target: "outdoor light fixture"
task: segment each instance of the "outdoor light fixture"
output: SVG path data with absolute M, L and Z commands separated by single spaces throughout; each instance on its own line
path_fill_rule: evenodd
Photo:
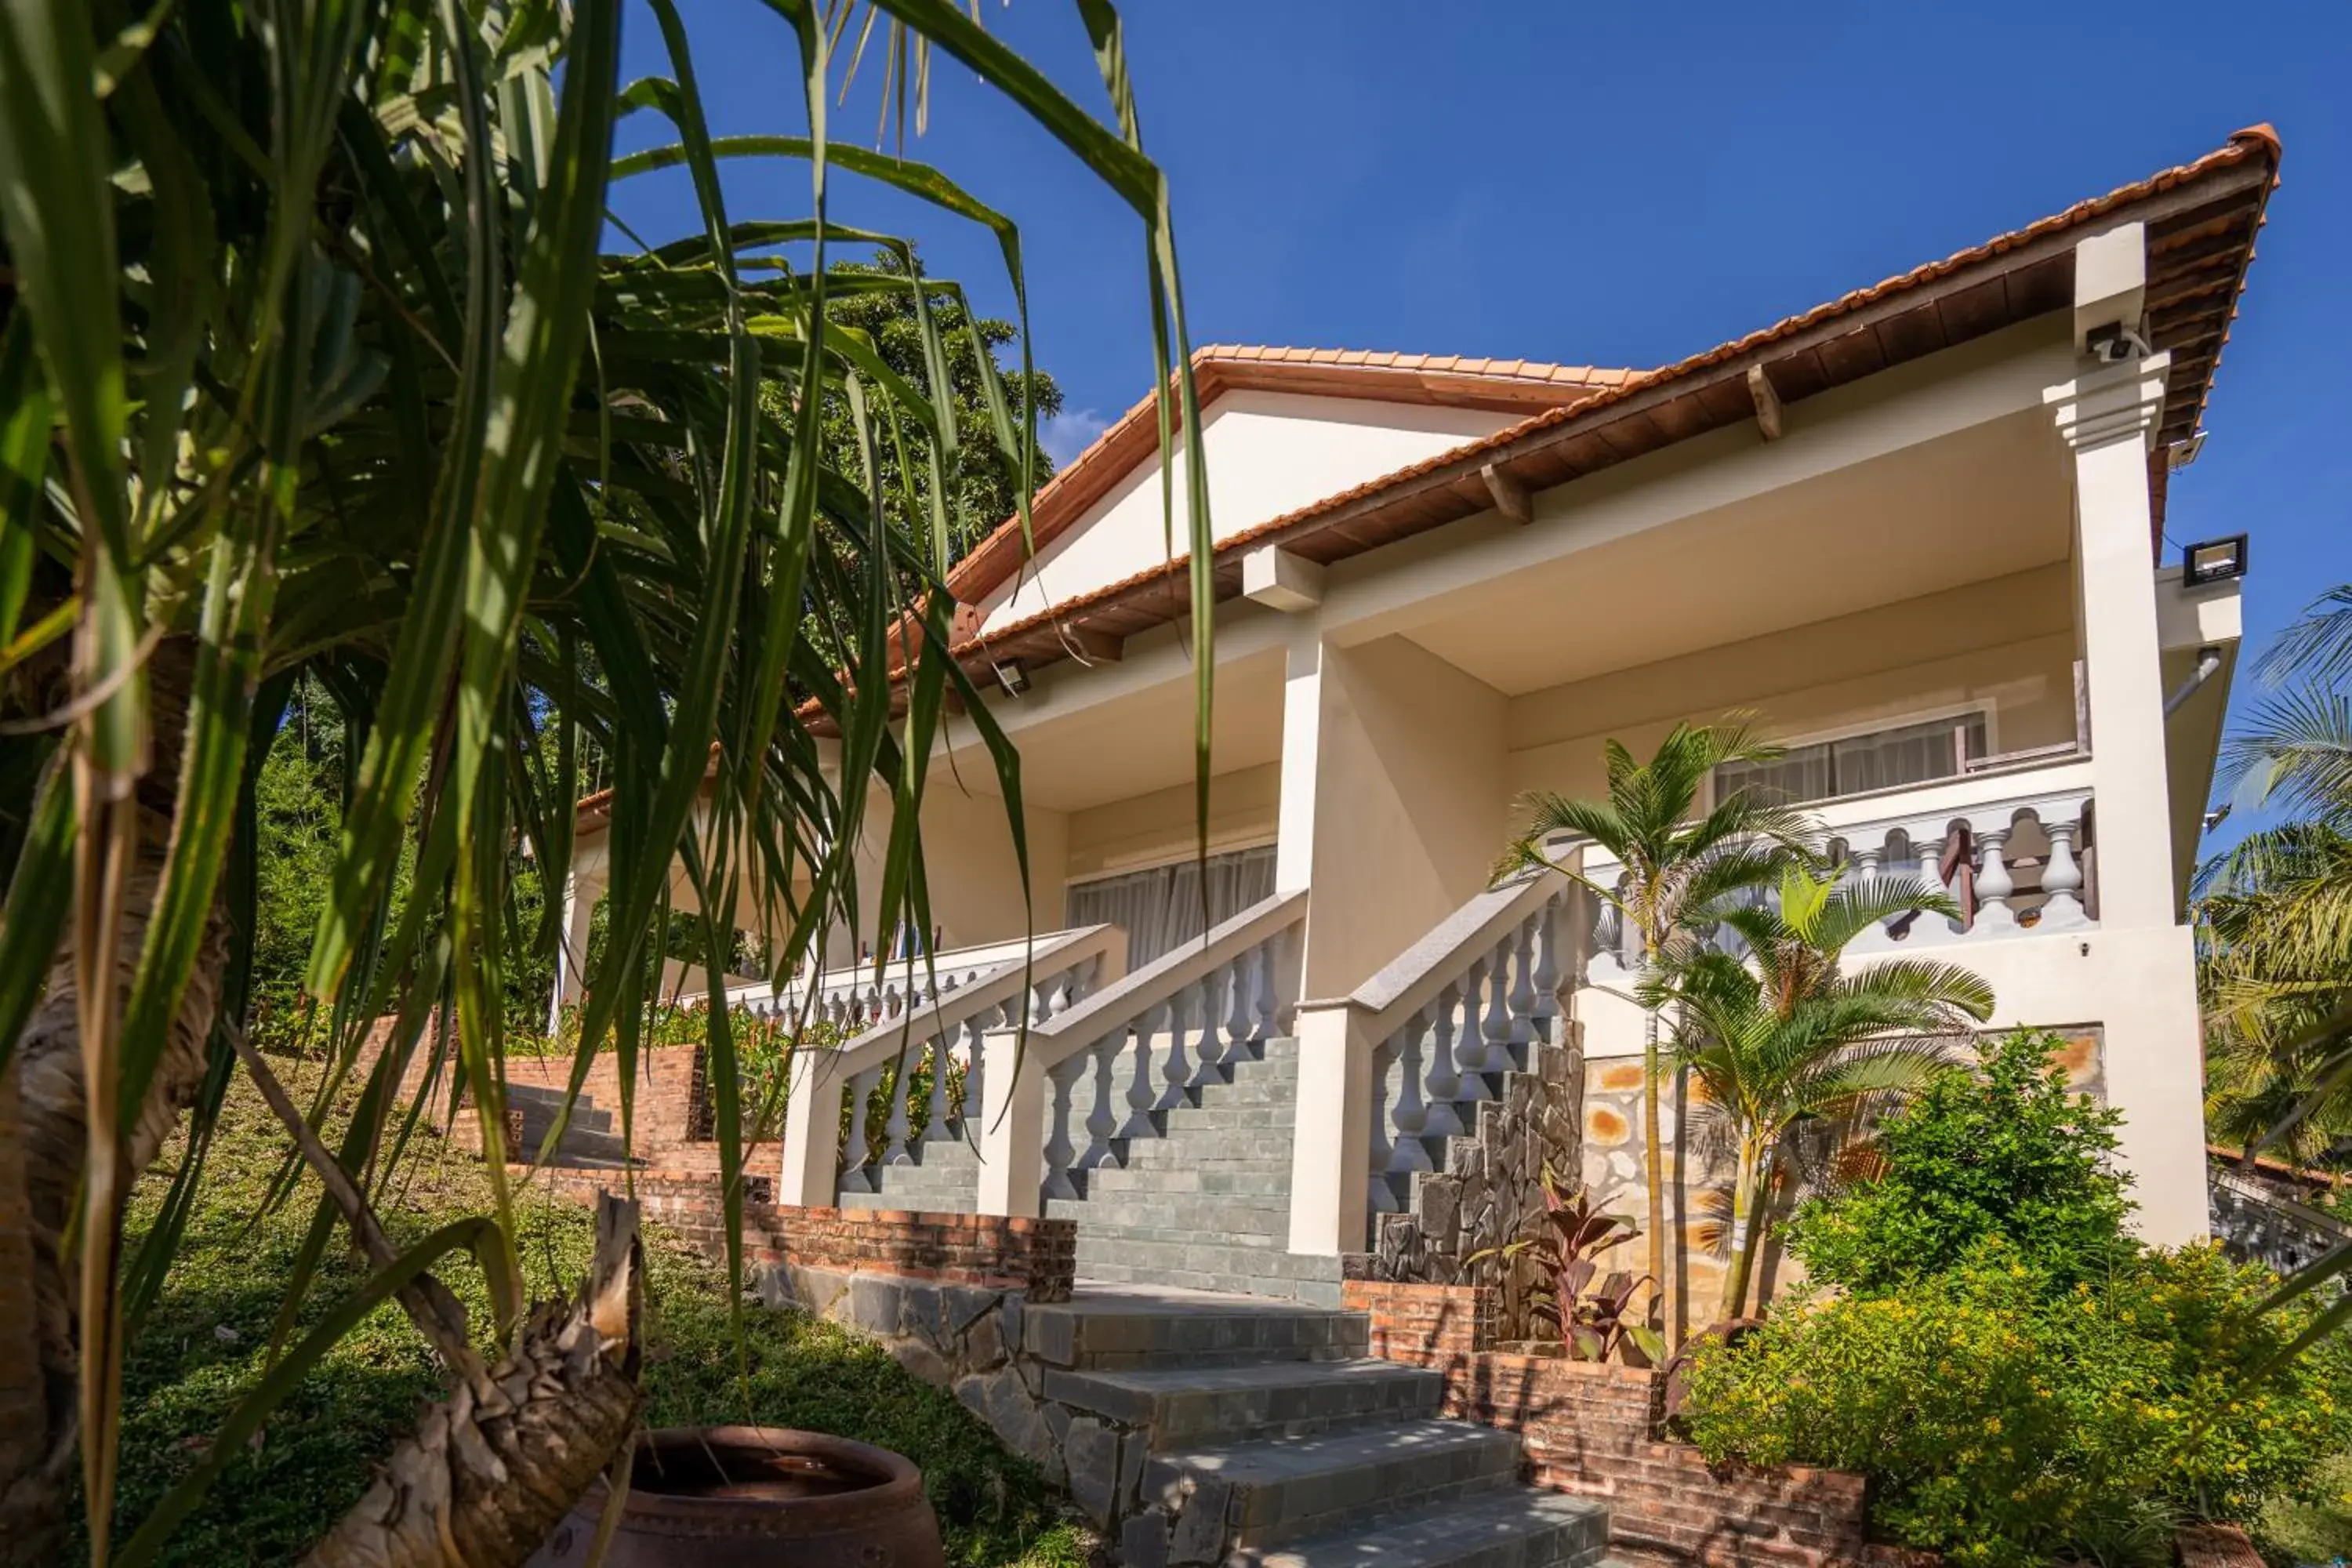
M 1016 659 L 992 666 L 1000 683 L 1008 695 L 1018 697 L 1026 692 L 1032 684 L 1024 662 Z
M 2240 577 L 2247 571 L 2248 535 L 2242 534 L 2190 544 L 2183 551 L 2183 581 L 2185 585 L 2197 586 Z
M 2176 471 L 2186 468 L 2194 462 L 2200 454 L 2206 439 L 2206 432 L 2200 428 L 2188 437 L 2171 444 L 2167 449 L 2167 463 L 2169 469 Z

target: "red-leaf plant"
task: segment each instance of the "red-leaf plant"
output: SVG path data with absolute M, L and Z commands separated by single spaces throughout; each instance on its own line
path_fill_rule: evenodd
M 1633 1310 L 1633 1298 L 1652 1278 L 1620 1269 L 1601 1277 L 1596 1255 L 1642 1236 L 1633 1220 L 1622 1215 L 1599 1213 L 1586 1192 L 1567 1193 L 1553 1163 L 1547 1161 L 1541 1177 L 1546 1207 L 1520 1237 L 1472 1258 L 1532 1258 L 1545 1281 L 1530 1294 L 1530 1307 L 1538 1321 L 1550 1323 L 1570 1359 L 1600 1363 L 1616 1359 L 1629 1342 L 1653 1363 L 1663 1358 L 1663 1337 Z

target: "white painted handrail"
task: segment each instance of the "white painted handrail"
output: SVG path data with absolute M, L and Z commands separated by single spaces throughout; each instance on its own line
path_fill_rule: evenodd
M 1589 924 L 1578 913 L 1591 902 L 1566 870 L 1532 872 L 1475 896 L 1348 997 L 1302 1004 L 1298 1011 L 1299 1083 L 1292 1149 L 1290 1251 L 1328 1255 L 1363 1248 L 1368 1215 L 1397 1211 L 1410 1203 L 1414 1175 L 1434 1170 L 1445 1140 L 1475 1131 L 1476 1104 L 1501 1092 L 1504 1073 L 1527 1068 L 1535 1046 L 1552 1039 L 1562 980 L 1577 972 L 1576 957 L 1562 946 Z
M 1264 900 L 1026 1031 L 1001 1027 L 987 1036 L 978 1207 L 984 1214 L 1034 1215 L 1046 1196 L 1076 1196 L 1081 1173 L 1114 1159 L 1115 1144 L 1164 1131 L 1157 1118 L 1223 1063 L 1276 1034 L 1294 998 L 1299 946 L 1294 936 L 1307 918 L 1307 894 L 1297 890 Z M 1073 1104 L 1080 1078 L 1089 1078 L 1094 1090 L 1091 1110 Z
M 1076 1004 L 1095 988 L 1118 978 L 1124 967 L 1127 936 L 1117 927 L 1097 925 L 1053 933 L 1030 942 L 998 944 L 991 951 L 995 962 L 963 984 L 941 987 L 833 1048 L 795 1053 L 786 1109 L 781 1201 L 788 1205 L 832 1205 L 845 1183 L 871 1191 L 871 1174 L 864 1169 L 869 1097 L 890 1065 L 903 1062 L 887 1105 L 883 1164 L 912 1161 L 911 1069 L 929 1052 L 934 1065 L 922 1142 L 959 1136 L 968 1110 L 984 1099 L 986 1061 L 982 1047 L 986 1030 L 1020 1017 L 1024 991 L 1033 1025 Z M 847 1177 L 841 1170 L 839 1120 L 843 1089 L 851 1094 Z M 959 1054 L 968 1063 L 965 1082 L 958 1093 L 945 1068 Z

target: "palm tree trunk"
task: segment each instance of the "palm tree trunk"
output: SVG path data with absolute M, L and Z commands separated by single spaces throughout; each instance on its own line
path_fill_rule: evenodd
M 1653 1292 L 1650 1311 L 1652 1326 L 1663 1331 L 1665 1325 L 1664 1300 L 1667 1285 L 1663 1148 L 1659 1088 L 1659 1051 L 1660 1020 L 1656 1008 L 1644 1008 L 1643 1097 L 1644 1164 L 1647 1203 L 1648 1237 L 1647 1258 Z M 1645 982 L 1656 970 L 1656 949 L 1654 943 L 1645 944 Z
M 1762 1240 L 1769 1184 L 1765 1179 L 1764 1149 L 1745 1140 L 1740 1152 L 1734 1203 L 1735 1222 L 1739 1227 L 1731 1273 L 1726 1286 L 1724 1307 L 1727 1318 L 1738 1318 L 1745 1314 L 1747 1293 Z
M 414 1433 L 402 1440 L 369 1490 L 305 1558 L 306 1568 L 520 1568 L 620 1448 L 636 1423 L 642 1290 L 635 1204 L 601 1194 L 595 1255 L 578 1301 L 545 1303 L 534 1310 L 511 1352 L 479 1382 L 460 1376 L 450 1396 L 425 1412 Z
M 65 1256 L 64 1241 L 79 1205 L 87 1147 L 87 1100 L 70 921 L 68 937 L 51 961 L 42 998 L 26 1024 L 12 1065 L 15 1125 L 0 1131 L 0 1252 L 9 1288 L 0 1290 L 0 1357 L 25 1373 L 8 1377 L 6 1440 L 0 1443 L 0 1564 L 47 1564 L 64 1560 L 63 1534 L 77 1451 L 81 1307 L 78 1263 Z M 155 910 L 170 836 L 194 656 L 193 644 L 173 638 L 158 647 L 149 663 L 153 744 L 151 766 L 135 789 L 140 837 L 126 881 L 116 981 L 127 991 Z M 226 963 L 230 929 L 224 907 L 215 903 L 192 976 L 167 1033 L 163 1053 L 126 1147 L 125 1184 L 150 1164 L 201 1085 Z

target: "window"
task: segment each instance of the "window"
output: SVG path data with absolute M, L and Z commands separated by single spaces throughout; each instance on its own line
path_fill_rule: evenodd
M 1787 748 L 1780 758 L 1769 762 L 1726 763 L 1713 776 L 1717 800 L 1744 786 L 1769 799 L 1788 804 L 1812 802 L 1958 775 L 1968 759 L 1988 754 L 1987 716 L 1980 712 Z
M 1178 863 L 1075 884 L 1067 891 L 1066 922 L 1069 928 L 1107 923 L 1123 928 L 1129 938 L 1128 967 L 1134 970 L 1273 895 L 1276 848 L 1266 846 L 1210 856 L 1206 859 L 1207 926 L 1203 925 L 1202 864 L 1189 858 Z

